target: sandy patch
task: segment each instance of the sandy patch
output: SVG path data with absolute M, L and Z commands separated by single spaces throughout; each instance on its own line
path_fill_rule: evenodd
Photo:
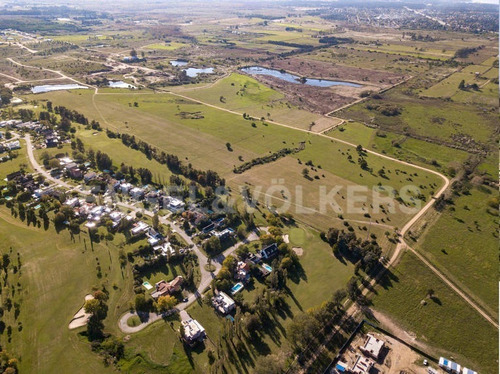
M 298 256 L 302 256 L 303 254 L 303 248 L 301 247 L 293 247 L 292 249 Z
M 91 314 L 85 313 L 84 307 L 82 305 L 82 307 L 74 316 L 70 322 L 68 326 L 69 329 L 74 329 L 85 326 L 90 318 Z M 94 298 L 92 295 L 89 294 L 85 296 L 85 301 L 90 300 Z

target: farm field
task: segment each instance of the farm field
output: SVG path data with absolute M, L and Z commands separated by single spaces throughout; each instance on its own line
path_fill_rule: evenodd
M 332 118 L 328 118 L 303 110 L 298 109 L 288 103 L 284 95 L 274 90 L 252 78 L 241 74 L 233 73 L 228 77 L 218 81 L 206 88 L 200 87 L 191 89 L 187 88 L 172 89 L 183 95 L 218 106 L 243 113 L 244 112 L 255 118 L 260 118 L 262 117 L 299 128 L 306 129 L 310 128 L 314 131 L 317 126 L 310 126 L 314 122 L 321 122 L 321 129 L 330 127 L 340 122 Z
M 142 94 L 96 95 L 96 101 L 101 119 L 94 113 L 90 93 L 64 94 L 59 93 L 43 95 L 58 105 L 69 105 L 74 95 L 80 96 L 78 110 L 108 126 L 119 131 L 131 131 L 138 137 L 164 150 L 175 154 L 196 166 L 207 169 L 213 169 L 227 177 L 231 176 L 233 167 L 243 163 L 238 159 L 239 155 L 246 161 L 286 147 L 297 147 L 300 142 L 306 142 L 305 150 L 296 155 L 304 161 L 312 160 L 315 165 L 321 165 L 323 169 L 358 184 L 372 186 L 385 180 L 371 172 L 360 170 L 359 174 L 352 173 L 352 161 L 348 161 L 348 152 L 354 157 L 356 153 L 355 149 L 322 136 L 314 135 L 276 125 L 258 123 L 255 128 L 251 126 L 252 121 L 245 120 L 237 115 L 165 94 Z M 411 168 L 368 154 L 367 159 L 370 168 L 375 171 L 385 166 L 388 170 L 402 169 L 405 173 L 411 173 Z M 414 184 L 427 186 L 426 194 L 436 187 L 429 187 L 439 182 L 439 178 L 422 172 L 412 178 Z M 393 188 L 399 188 L 408 182 L 407 177 L 390 178 Z M 203 118 L 195 119 L 189 117 L 194 115 L 202 114 Z M 228 151 L 226 143 L 230 143 L 233 151 Z M 220 161 L 215 164 L 207 156 Z M 333 151 L 338 156 L 334 158 L 330 157 Z M 137 107 L 132 106 L 131 102 L 137 102 Z
M 488 308 L 493 315 L 498 313 L 498 287 L 495 279 L 497 271 L 496 261 L 497 253 L 498 234 L 497 230 L 498 222 L 497 196 L 494 190 L 484 187 L 471 189 L 469 194 L 462 195 L 455 200 L 453 205 L 448 207 L 434 219 L 432 225 L 414 230 L 416 238 L 416 248 L 441 269 L 445 270 L 449 278 L 455 281 L 459 286 L 468 290 L 469 294 L 475 295 L 477 300 Z M 478 242 L 482 243 L 480 247 L 475 246 Z M 413 243 L 410 238 L 409 243 Z
M 142 4 L 128 0 L 92 1 L 74 5 L 48 1 L 41 5 L 0 4 L 0 131 L 22 139 L 16 158 L 0 165 L 0 372 L 21 373 L 238 374 L 299 374 L 328 372 L 343 343 L 362 318 L 371 319 L 435 357 L 444 356 L 482 374 L 495 374 L 498 366 L 498 134 L 498 5 L 474 2 L 446 4 L 390 1 L 284 2 L 170 2 L 163 0 Z M 390 353 L 379 373 L 415 374 L 424 371 L 422 357 L 415 355 L 410 368 L 395 368 Z M 67 326 L 91 293 L 97 298 L 84 306 L 93 317 L 86 326 L 71 330 Z M 29 137 L 42 172 L 33 174 L 24 139 Z M 237 305 L 212 305 L 211 297 L 223 290 Z M 154 287 L 160 280 L 171 281 L 179 274 L 185 279 L 180 288 Z M 48 87 L 48 93 L 32 94 L 33 86 L 68 83 L 87 87 Z M 196 319 L 207 332 L 193 336 L 197 329 L 180 322 L 188 317 Z M 244 67 L 275 69 L 283 75 L 254 74 Z M 20 176 L 7 183 L 6 174 L 18 171 L 32 173 L 33 179 Z M 112 88 L 111 82 L 125 82 L 134 88 Z M 152 299 L 154 291 L 175 298 Z M 65 155 L 75 162 L 55 161 Z
M 391 92 L 386 94 L 382 100 L 372 100 L 356 105 L 335 114 L 341 117 L 353 119 L 362 122 L 378 124 L 382 130 L 399 133 L 404 131 L 412 133 L 420 137 L 444 141 L 452 143 L 455 136 L 459 138 L 464 135 L 471 138 L 480 143 L 487 144 L 491 141 L 491 134 L 495 127 L 496 118 L 493 112 L 485 111 L 472 106 L 466 111 L 461 110 L 464 104 L 443 101 L 439 99 L 428 99 L 424 101 L 407 96 L 397 92 Z M 402 114 L 391 116 L 382 115 L 377 109 L 371 110 L 366 107 L 389 104 L 400 109 Z
M 345 140 L 355 144 L 360 144 L 363 146 L 403 160 L 428 167 L 435 167 L 443 172 L 447 173 L 447 167 L 465 161 L 469 156 L 468 152 L 436 144 L 415 139 L 409 137 L 371 128 L 364 125 L 358 122 L 349 122 L 327 133 L 332 137 Z M 433 161 L 437 161 L 438 165 L 433 165 Z
M 485 373 L 495 373 L 499 364 L 495 361 L 498 355 L 497 334 L 496 330 L 474 310 L 441 282 L 439 278 L 427 268 L 411 252 L 406 252 L 397 266 L 391 270 L 391 274 L 385 277 L 377 288 L 377 294 L 373 299 L 373 308 L 380 311 L 394 319 L 410 336 L 415 338 L 427 345 L 433 347 L 431 353 L 436 356 L 443 355 L 447 357 L 453 356 L 459 363 Z M 429 288 L 434 290 L 434 300 L 426 297 Z M 427 305 L 421 304 L 424 299 Z M 461 326 L 457 331 L 456 326 Z

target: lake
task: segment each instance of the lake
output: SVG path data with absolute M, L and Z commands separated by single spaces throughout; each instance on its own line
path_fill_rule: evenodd
M 175 67 L 180 66 L 186 66 L 188 63 L 188 61 L 182 60 L 172 60 L 171 59 L 170 64 Z
M 188 77 L 194 78 L 200 74 L 212 74 L 213 72 L 213 68 L 189 68 L 185 70 L 185 71 Z
M 107 84 L 112 88 L 130 88 L 134 89 L 137 88 L 133 85 L 122 81 L 111 81 Z
M 362 87 L 362 85 L 350 82 L 340 81 L 321 79 L 317 79 L 307 78 L 304 84 L 300 82 L 301 77 L 290 73 L 280 71 L 275 69 L 271 69 L 263 67 L 257 66 L 251 66 L 253 67 L 242 68 L 241 71 L 245 72 L 251 75 L 266 75 L 275 77 L 291 83 L 302 84 L 319 87 L 343 86 L 356 87 Z
M 84 89 L 88 89 L 88 87 L 77 84 L 63 84 L 61 85 L 47 85 L 35 86 L 30 90 L 34 93 L 42 93 L 60 90 Z

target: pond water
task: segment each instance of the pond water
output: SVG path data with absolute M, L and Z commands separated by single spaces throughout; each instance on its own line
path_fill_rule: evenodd
M 203 73 L 204 74 L 212 74 L 213 72 L 213 68 L 189 68 L 185 70 L 185 71 L 188 77 L 192 77 L 193 78 Z
M 188 61 L 182 60 L 171 60 L 170 63 L 171 65 L 176 67 L 179 66 L 186 66 L 188 63 Z
M 35 86 L 30 90 L 34 93 L 42 93 L 60 90 L 84 89 L 88 89 L 88 87 L 77 84 L 63 84 L 61 85 L 47 85 Z
M 267 68 L 258 66 L 252 66 L 250 67 L 242 68 L 241 70 L 251 75 L 266 75 L 275 77 L 291 83 L 301 84 L 299 76 L 289 73 L 274 69 Z M 361 85 L 355 83 L 342 81 L 338 81 L 323 79 L 317 79 L 307 78 L 303 84 L 319 87 L 343 86 L 356 87 L 361 87 Z
M 111 81 L 107 84 L 112 88 L 131 88 L 135 89 L 136 88 L 134 85 L 121 81 Z

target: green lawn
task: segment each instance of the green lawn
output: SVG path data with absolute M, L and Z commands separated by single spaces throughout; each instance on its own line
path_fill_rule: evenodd
M 154 181 L 167 183 L 168 179 L 172 174 L 166 166 L 159 163 L 153 159 L 147 159 L 143 153 L 137 150 L 134 150 L 124 145 L 123 144 L 120 139 L 111 139 L 107 136 L 105 131 L 101 132 L 97 132 L 90 130 L 83 130 L 83 127 L 79 126 L 76 136 L 82 140 L 86 148 L 90 149 L 99 150 L 108 154 L 113 161 L 114 165 L 119 168 L 122 163 L 136 168 L 143 167 L 149 169 L 152 173 Z
M 169 43 L 157 43 L 149 44 L 143 47 L 144 49 L 157 50 L 161 50 L 170 51 L 185 47 L 188 45 L 184 43 L 175 42 L 171 42 Z
M 470 195 L 462 195 L 456 199 L 454 205 L 447 208 L 439 217 L 437 221 L 424 230 L 423 234 L 417 240 L 417 248 L 436 265 L 447 272 L 448 276 L 485 304 L 493 315 L 498 314 L 498 286 L 497 282 L 498 268 L 497 264 L 498 256 L 498 216 L 491 215 L 499 212 L 487 205 L 499 194 L 494 190 L 473 188 Z
M 409 333 L 414 333 L 417 339 L 435 348 L 430 352 L 435 356 L 442 356 L 452 357 L 461 364 L 482 373 L 496 373 L 498 369 L 498 331 L 458 296 L 412 254 L 407 251 L 396 268 L 392 269 L 392 277 L 385 277 L 381 286 L 377 286 L 377 294 L 373 300 L 374 308 L 391 317 Z M 431 300 L 426 298 L 427 290 L 431 288 L 435 291 L 435 299 Z M 427 305 L 420 304 L 425 298 Z
M 16 171 L 23 167 L 25 171 L 29 172 L 33 170 L 32 169 L 27 156 L 26 144 L 24 140 L 20 140 L 21 149 L 16 150 L 11 152 L 18 156 L 0 164 L 0 180 L 5 179 L 7 175 Z M 0 157 L 3 157 L 9 154 L 5 152 L 0 154 Z
M 331 137 L 342 139 L 392 156 L 396 158 L 425 166 L 429 168 L 435 168 L 443 172 L 447 172 L 447 165 L 465 161 L 469 156 L 468 152 L 412 138 L 402 135 L 377 130 L 366 126 L 358 122 L 350 122 L 328 133 Z M 435 160 L 439 165 L 437 167 L 431 163 Z M 395 146 L 396 142 L 399 146 Z
M 90 350 L 90 345 L 78 336 L 78 330 L 69 331 L 68 324 L 72 317 L 83 304 L 85 295 L 92 292 L 93 288 L 105 285 L 110 292 L 109 310 L 105 325 L 116 324 L 117 317 L 127 309 L 132 290 L 131 276 L 129 270 L 121 270 L 118 259 L 118 248 L 112 245 L 96 244 L 91 248 L 87 235 L 83 233 L 72 238 L 66 230 L 57 234 L 51 227 L 47 232 L 40 228 L 29 227 L 17 218 L 11 217 L 7 209 L 0 207 L 0 251 L 6 254 L 12 246 L 13 253 L 20 252 L 22 264 L 19 280 L 22 289 L 14 296 L 13 301 L 20 304 L 20 314 L 16 323 L 12 312 L 6 313 L 2 319 L 9 326 L 13 326 L 12 341 L 8 344 L 6 333 L 0 337 L 1 345 L 18 358 L 21 372 L 63 372 L 86 373 L 90 370 L 101 373 L 112 372 L 112 368 L 104 367 L 101 359 Z M 98 277 L 96 268 L 99 263 L 102 270 L 102 278 Z M 22 330 L 18 331 L 17 322 L 22 322 Z
M 486 145 L 492 141 L 492 134 L 496 126 L 497 119 L 493 112 L 483 111 L 481 107 L 469 106 L 464 111 L 464 104 L 456 102 L 447 102 L 440 99 L 417 99 L 403 94 L 397 90 L 384 94 L 384 100 L 373 100 L 355 105 L 339 113 L 341 117 L 365 123 L 374 123 L 380 126 L 382 130 L 398 132 L 398 133 L 411 132 L 418 136 L 428 137 L 438 140 L 444 140 L 450 143 L 456 143 L 455 137 L 464 135 Z M 394 116 L 386 116 L 375 110 L 369 110 L 366 104 L 381 105 L 392 105 L 401 109 L 401 114 Z
M 266 119 L 270 119 L 299 128 L 308 129 L 311 123 L 319 120 L 326 121 L 330 121 L 333 126 L 337 121 L 333 119 L 327 119 L 322 116 L 299 109 L 288 103 L 283 94 L 274 90 L 252 78 L 238 73 L 234 73 L 229 76 L 220 80 L 206 88 L 199 88 L 191 89 L 182 87 L 172 90 L 177 91 L 183 95 L 215 105 L 242 113 L 246 113 L 257 118 L 265 117 Z

